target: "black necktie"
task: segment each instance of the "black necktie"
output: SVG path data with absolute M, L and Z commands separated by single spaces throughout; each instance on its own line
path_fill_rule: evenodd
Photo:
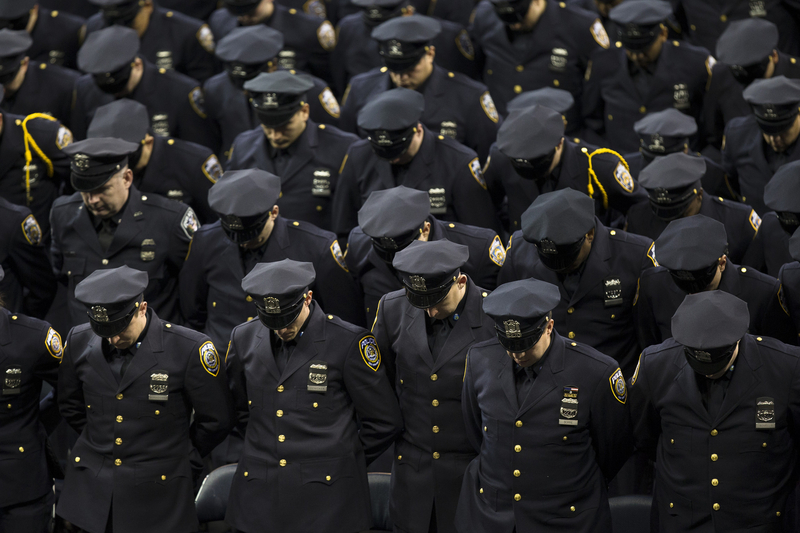
M 282 177 L 285 172 L 287 167 L 290 160 L 290 157 L 287 150 L 283 149 L 277 149 L 276 154 L 273 161 L 275 172 L 278 176 Z
M 130 365 L 133 355 L 127 350 L 112 349 L 111 358 L 109 365 L 117 381 L 120 382 L 124 375 Z
M 716 419 L 722 406 L 725 394 L 725 385 L 723 382 L 724 377 L 719 379 L 708 380 L 708 391 L 707 410 L 712 420 Z
M 261 259 L 263 254 L 261 248 L 252 250 L 248 249 L 243 249 L 242 252 L 243 265 L 245 274 L 249 273 Z
M 435 320 L 431 326 L 432 330 L 430 335 L 428 335 L 428 344 L 434 361 L 436 360 L 441 350 L 445 344 L 450 332 L 450 327 L 446 320 Z
M 104 252 L 107 252 L 113 239 L 117 224 L 111 219 L 102 219 L 98 234 L 98 239 L 101 247 Z
M 523 404 L 533 386 L 534 381 L 536 377 L 536 374 L 533 367 L 527 367 L 522 371 L 518 372 L 516 381 L 517 385 L 517 394 L 518 404 L 521 408 Z
M 293 341 L 286 342 L 280 341 L 279 343 L 279 347 L 275 356 L 276 364 L 280 373 L 282 374 L 287 364 L 296 343 Z

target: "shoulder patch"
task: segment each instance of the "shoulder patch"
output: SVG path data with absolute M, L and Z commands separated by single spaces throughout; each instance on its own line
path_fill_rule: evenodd
M 215 183 L 222 177 L 223 171 L 222 167 L 216 155 L 212 153 L 204 162 L 202 166 L 202 171 L 210 182 Z
M 481 106 L 486 114 L 493 122 L 497 123 L 499 119 L 499 115 L 495 105 L 488 90 L 481 95 L 480 100 Z
M 473 176 L 483 189 L 487 189 L 487 185 L 483 175 L 482 169 L 478 158 L 476 156 L 469 164 L 470 170 Z
M 506 254 L 511 248 L 512 244 L 513 234 L 509 236 L 509 239 L 508 244 L 506 248 Z
M 199 351 L 201 362 L 204 369 L 211 375 L 215 377 L 218 375 L 220 367 L 220 359 L 212 341 L 207 341 L 200 346 Z
M 756 232 L 760 229 L 761 219 L 755 211 L 756 210 L 751 210 L 750 216 L 749 217 L 749 221 L 751 225 Z
M 493 262 L 500 267 L 502 267 L 506 258 L 506 251 L 499 236 L 497 234 L 493 240 L 489 250 L 489 256 L 492 262 Z
M 642 357 L 643 353 L 640 353 L 640 354 L 635 371 L 631 379 L 630 384 L 632 386 L 633 386 L 638 378 Z
M 469 34 L 466 29 L 462 29 L 456 37 L 455 39 L 455 43 L 458 49 L 463 56 L 469 60 L 474 60 L 475 56 L 475 52 L 473 44 Z
M 56 144 L 59 149 L 62 149 L 72 143 L 73 139 L 73 135 L 70 129 L 63 125 L 59 127 L 56 139 Z
M 362 358 L 369 368 L 376 372 L 379 368 L 381 363 L 381 357 L 378 345 L 375 337 L 371 335 L 366 335 L 359 343 L 359 348 Z
M 338 101 L 329 87 L 326 87 L 319 95 L 320 102 L 326 112 L 334 118 L 340 118 L 340 106 Z
M 712 55 L 709 55 L 706 60 L 706 66 L 707 72 L 710 78 L 712 75 L 712 71 L 717 61 L 716 60 Z
M 634 182 L 632 177 L 629 171 L 623 163 L 619 162 L 616 167 L 614 171 L 614 175 L 616 180 L 623 189 L 629 193 L 632 193 L 634 186 Z
M 230 349 L 232 341 L 230 339 L 229 341 L 226 352 L 225 358 L 225 362 L 227 362 L 227 358 L 230 352 Z
M 201 87 L 197 85 L 189 94 L 189 101 L 192 108 L 199 117 L 203 118 L 207 118 L 204 107 L 204 93 Z
M 317 36 L 320 44 L 324 50 L 329 51 L 333 50 L 336 45 L 336 35 L 335 30 L 330 21 L 324 20 L 317 29 Z
M 199 42 L 203 49 L 210 53 L 213 53 L 215 49 L 215 44 L 214 37 L 213 33 L 207 24 L 203 24 L 197 31 L 196 36 Z
M 620 403 L 625 404 L 627 399 L 627 389 L 621 369 L 618 368 L 609 378 L 609 381 L 613 395 Z
M 647 255 L 655 267 L 659 266 L 659 263 L 657 261 L 655 251 L 655 243 L 656 242 L 652 243 L 647 252 Z
M 597 43 L 602 47 L 606 49 L 610 48 L 610 40 L 608 35 L 600 19 L 599 18 L 595 20 L 590 29 L 592 36 Z
M 45 344 L 51 356 L 61 361 L 63 354 L 62 343 L 60 335 L 50 326 L 46 337 Z
M 185 213 L 182 218 L 181 222 L 181 226 L 183 230 L 187 237 L 191 240 L 195 232 L 200 228 L 200 224 L 192 208 L 188 207 Z
M 28 214 L 21 224 L 22 230 L 25 237 L 29 244 L 37 246 L 41 244 L 42 240 L 42 232 L 37 220 L 36 219 L 33 214 Z
M 336 262 L 344 271 L 349 272 L 344 255 L 341 250 L 341 249 L 337 239 L 330 245 L 330 250 L 333 257 Z

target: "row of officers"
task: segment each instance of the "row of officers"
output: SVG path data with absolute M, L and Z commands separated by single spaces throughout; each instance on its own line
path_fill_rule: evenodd
M 651 532 L 795 531 L 794 517 L 786 512 L 797 483 L 800 348 L 752 332 L 751 305 L 723 289 L 685 294 L 670 318 L 670 337 L 645 349 L 628 377 L 614 358 L 557 332 L 564 286 L 533 278 L 506 283 L 493 292 L 481 288 L 462 270 L 469 262 L 469 247 L 446 240 L 413 243 L 392 257 L 404 288 L 385 294 L 371 332 L 325 312 L 310 290 L 317 280 L 313 263 L 288 260 L 258 264 L 240 281 L 258 317 L 235 327 L 223 355 L 208 336 L 165 320 L 145 300 L 149 274 L 126 266 L 96 271 L 76 286 L 76 296 L 90 322 L 72 329 L 63 343 L 49 323 L 1 309 L 0 324 L 4 373 L 1 441 L 0 524 L 5 532 L 46 532 L 53 505 L 52 479 L 46 467 L 45 431 L 36 415 L 43 380 L 57 388 L 59 413 L 80 435 L 70 454 L 56 514 L 84 533 L 196 532 L 198 525 L 194 504 L 192 455 L 206 456 L 235 427 L 245 438 L 228 499 L 226 521 L 240 532 L 273 531 L 355 533 L 371 527 L 366 467 L 393 444 L 391 510 L 394 532 L 612 532 L 607 486 L 635 451 L 655 460 L 655 488 Z M 568 259 L 552 242 L 561 229 L 552 227 L 536 246 L 551 262 Z M 680 280 L 698 276 L 697 270 L 680 270 Z M 593 218 L 591 201 L 583 201 L 586 214 Z

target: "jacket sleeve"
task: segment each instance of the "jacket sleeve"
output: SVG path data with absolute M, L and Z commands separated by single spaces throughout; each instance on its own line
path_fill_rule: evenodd
M 661 430 L 660 416 L 654 406 L 651 395 L 650 386 L 646 374 L 646 361 L 647 355 L 644 351 L 639 357 L 639 361 L 633 375 L 630 379 L 630 400 L 631 415 L 633 422 L 633 439 L 635 451 L 644 453 L 654 461 L 656 454 L 657 446 Z
M 179 274 L 179 298 L 182 316 L 184 317 L 187 326 L 197 331 L 204 331 L 208 313 L 207 306 L 208 292 L 209 288 L 204 265 L 204 233 L 200 233 L 193 238 L 185 263 Z
M 394 387 L 396 375 L 396 355 L 392 348 L 391 340 L 386 322 L 385 305 L 385 294 L 380 300 L 378 304 L 377 311 L 371 332 L 375 337 L 378 343 L 384 367 L 390 384 Z
M 490 149 L 496 138 L 499 128 L 502 123 L 502 119 L 497 111 L 489 91 L 480 94 L 477 102 L 471 102 L 470 109 L 470 119 L 465 144 L 477 152 L 481 165 L 485 164 L 490 153 Z
M 761 318 L 761 324 L 759 324 L 759 331 L 768 336 L 789 344 L 795 344 L 798 338 L 795 328 L 788 311 L 782 302 L 781 295 L 783 288 L 780 281 L 776 280 L 773 289 L 773 294 L 766 313 Z
M 497 286 L 513 281 L 517 281 L 518 277 L 516 270 L 516 260 L 517 250 L 513 246 L 513 234 L 509 239 L 509 243 L 503 265 L 498 274 L 497 281 Z M 522 235 L 518 234 L 518 239 Z
M 184 100 L 179 111 L 179 130 L 176 136 L 181 139 L 197 143 L 207 147 L 213 150 L 220 144 L 219 133 L 216 129 L 215 124 L 210 120 L 207 117 L 204 105 L 204 91 L 199 85 L 191 89 L 188 95 L 183 96 Z
M 29 292 L 24 299 L 22 313 L 37 318 L 43 319 L 47 313 L 55 297 L 57 286 L 56 279 L 43 243 L 44 238 L 40 227 L 33 214 L 28 214 L 20 219 L 18 228 L 14 227 L 12 243 L 8 251 L 8 265 L 21 283 Z
M 349 233 L 354 227 L 358 226 L 357 213 L 361 206 L 360 198 L 354 161 L 349 161 L 353 146 L 351 145 L 343 161 L 332 203 L 332 229 L 339 239 L 347 239 Z
M 596 452 L 597 461 L 605 477 L 609 481 L 614 478 L 619 470 L 631 455 L 633 450 L 633 436 L 627 387 L 624 376 L 619 368 L 608 367 L 607 372 L 600 378 L 600 382 L 594 392 L 591 404 L 591 424 L 590 431 L 592 438 L 592 444 Z
M 191 207 L 186 206 L 174 220 L 171 224 L 172 227 L 168 228 L 170 235 L 169 262 L 173 275 L 177 277 L 179 273 L 183 268 L 189 252 L 192 239 L 196 231 L 200 228 L 200 224 L 194 211 Z M 183 207 L 186 204 L 178 204 Z
M 652 307 L 652 303 L 646 290 L 643 290 L 643 282 L 641 276 L 637 283 L 637 292 L 635 297 L 633 310 L 637 334 L 639 341 L 639 347 L 644 348 L 662 342 L 661 333 L 655 318 Z
M 319 296 L 319 301 L 325 311 L 340 317 L 344 320 L 362 327 L 366 325 L 360 287 L 356 283 L 350 274 L 341 249 L 337 240 L 333 240 L 328 245 L 319 260 L 314 264 L 319 282 L 315 284 L 315 295 Z
M 249 415 L 246 374 L 243 363 L 238 355 L 237 351 L 235 331 L 233 331 L 229 342 L 225 358 L 226 374 L 228 382 L 228 386 L 232 396 L 233 407 L 235 412 L 235 420 L 236 428 L 243 434 L 245 434 L 249 419 Z
M 57 390 L 59 411 L 64 419 L 76 432 L 81 433 L 86 423 L 85 403 L 82 384 L 75 369 L 74 362 L 70 347 L 72 335 L 72 331 L 68 334 L 63 353 L 63 357 L 59 369 Z
M 481 429 L 481 425 L 482 415 L 477 400 L 477 395 L 474 389 L 473 366 L 471 363 L 472 349 L 470 349 L 467 354 L 465 362 L 465 369 L 462 393 L 462 413 L 466 432 L 468 440 L 478 454 L 481 450 L 483 435 Z
M 453 206 L 456 220 L 462 223 L 492 229 L 499 233 L 502 229 L 498 219 L 482 173 L 482 168 L 478 156 L 474 157 L 466 161 L 460 158 L 458 163 L 450 171 L 455 173 L 454 179 Z

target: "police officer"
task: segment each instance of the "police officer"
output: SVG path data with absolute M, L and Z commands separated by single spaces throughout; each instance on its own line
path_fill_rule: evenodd
M 610 18 L 619 25 L 618 36 L 621 46 L 599 51 L 592 56 L 592 67 L 588 75 L 585 114 L 592 116 L 586 123 L 605 138 L 611 148 L 627 154 L 638 149 L 638 139 L 633 130 L 634 123 L 647 112 L 673 107 L 698 119 L 701 115 L 706 88 L 715 59 L 703 49 L 675 41 L 667 41 L 668 31 L 664 22 L 671 12 L 670 4 L 666 1 L 657 0 L 645 2 L 624 2 L 610 11 Z
M 260 262 L 271 262 L 288 259 L 313 263 L 319 282 L 312 287 L 319 303 L 328 311 L 357 324 L 364 324 L 358 291 L 348 272 L 342 251 L 334 235 L 307 222 L 283 218 L 276 203 L 281 193 L 280 178 L 265 171 L 252 169 L 226 172 L 223 179 L 212 187 L 208 198 L 220 221 L 205 226 L 197 233 L 180 278 L 180 299 L 183 313 L 191 327 L 205 332 L 217 343 L 227 342 L 232 328 L 254 316 L 250 301 L 240 287 L 241 279 Z
M 452 139 L 435 133 L 421 123 L 425 101 L 424 96 L 419 92 L 403 88 L 394 88 L 374 97 L 359 113 L 358 126 L 367 132 L 368 137 L 352 145 L 342 166 L 333 205 L 333 230 L 342 238 L 358 225 L 357 213 L 371 192 L 401 185 L 429 192 L 431 213 L 442 219 L 498 230 L 499 222 L 494 214 L 490 197 L 487 192 L 479 160 L 475 152 Z
M 800 117 L 797 110 L 800 105 L 800 79 L 789 79 L 784 76 L 777 76 L 772 78 L 757 80 L 751 83 L 743 93 L 752 110 L 752 115 L 733 119 L 726 125 L 722 159 L 723 166 L 732 179 L 737 180 L 743 199 L 759 212 L 767 212 L 763 197 L 763 191 L 766 184 L 782 165 L 800 159 L 800 143 L 796 142 L 800 133 Z
M 759 230 L 761 218 L 750 206 L 729 200 L 705 194 L 702 181 L 707 169 L 706 161 L 703 157 L 677 152 L 658 158 L 641 171 L 639 183 L 649 194 L 649 202 L 636 205 L 629 210 L 627 220 L 627 231 L 655 239 L 659 237 L 670 221 L 701 214 L 723 223 L 728 237 L 727 254 L 731 261 L 739 264 Z
M 28 52 L 33 41 L 27 32 L 2 29 L 0 33 L 0 84 L 4 85 L 5 93 L 1 107 L 8 112 L 20 115 L 26 115 L 39 112 L 48 114 L 58 119 L 64 124 L 69 125 L 73 86 L 80 74 L 71 70 L 31 61 Z
M 246 431 L 244 450 L 235 473 L 228 502 L 226 522 L 247 533 L 264 531 L 265 524 L 278 530 L 353 533 L 370 527 L 370 504 L 366 465 L 379 456 L 402 431 L 403 423 L 375 338 L 364 329 L 325 312 L 311 297 L 316 274 L 312 264 L 285 259 L 278 262 L 258 264 L 242 281 L 242 289 L 253 299 L 258 318 L 234 328 L 225 361 L 241 429 Z
M 436 19 L 420 15 L 397 17 L 381 24 L 371 31 L 371 37 L 378 42 L 378 52 L 386 69 L 374 69 L 351 80 L 342 111 L 341 127 L 347 131 L 357 132 L 356 123 L 360 111 L 371 98 L 396 86 L 417 91 L 425 96 L 425 111 L 420 120 L 426 127 L 440 135 L 453 138 L 477 152 L 481 162 L 486 160 L 491 144 L 495 138 L 500 117 L 486 86 L 469 78 L 464 74 L 448 71 L 434 62 L 437 50 L 433 41 L 442 31 L 442 24 Z
M 143 104 L 129 99 L 121 99 L 97 108 L 87 133 L 88 138 L 107 137 L 119 138 L 138 145 L 137 151 L 129 155 L 129 167 L 133 172 L 134 179 L 133 184 L 140 192 L 153 193 L 182 202 L 192 207 L 202 223 L 215 221 L 217 216 L 208 205 L 208 190 L 222 175 L 223 171 L 217 156 L 204 146 L 183 140 L 152 135 L 147 110 Z
M 224 368 L 214 344 L 206 336 L 160 318 L 144 298 L 148 287 L 148 273 L 124 266 L 96 271 L 76 286 L 75 297 L 84 307 L 89 322 L 70 330 L 58 378 L 58 399 L 61 415 L 80 436 L 71 451 L 56 514 L 87 532 L 138 533 L 144 531 L 165 531 L 187 533 L 197 530 L 198 524 L 194 503 L 193 478 L 188 451 L 194 448 L 204 457 L 225 437 L 235 421 Z
M 584 194 L 568 188 L 539 196 L 522 216 L 522 229 L 512 235 L 505 262 L 498 277 L 498 283 L 502 284 L 531 277 L 553 284 L 560 289 L 560 302 L 552 309 L 558 330 L 564 336 L 581 342 L 614 357 L 627 375 L 631 372 L 640 347 L 635 338 L 634 308 L 639 279 L 647 269 L 657 265 L 654 246 L 650 239 L 605 227 L 594 215 L 591 200 Z
M 140 53 L 142 58 L 152 63 L 159 69 L 175 70 L 201 82 L 216 72 L 214 57 L 214 36 L 208 25 L 181 12 L 169 10 L 159 6 L 152 0 L 89 0 L 101 10 L 87 20 L 86 31 L 89 33 L 115 25 L 130 27 L 135 30 L 140 40 Z
M 782 166 L 764 188 L 764 199 L 768 212 L 764 214 L 760 227 L 741 264 L 753 267 L 776 278 L 783 265 L 792 261 L 789 249 L 789 240 L 800 225 L 800 168 L 800 160 Z
M 800 413 L 796 400 L 799 350 L 772 339 L 749 333 L 750 317 L 748 303 L 722 290 L 687 295 L 671 319 L 671 339 L 643 351 L 636 373 L 631 379 L 631 409 L 635 425 L 634 437 L 637 449 L 650 453 L 656 460 L 656 488 L 651 514 L 652 531 L 667 532 L 692 531 L 780 531 L 787 524 L 785 506 L 787 497 L 795 486 L 797 435 L 792 425 Z
M 630 454 L 632 439 L 625 379 L 615 360 L 582 343 L 567 340 L 555 331 L 552 312 L 559 305 L 560 295 L 557 286 L 535 279 L 526 279 L 501 286 L 483 301 L 483 311 L 494 320 L 497 338 L 476 344 L 468 351 L 462 398 L 463 413 L 468 438 L 479 455 L 467 466 L 456 515 L 456 529 L 462 533 L 513 531 L 561 532 L 567 523 L 571 532 L 611 533 L 612 527 L 606 487 Z
M 377 304 L 383 295 L 402 288 L 397 273 L 392 264 L 393 256 L 416 240 L 425 242 L 446 240 L 468 247 L 470 257 L 460 269 L 480 286 L 490 290 L 496 287 L 498 273 L 505 260 L 505 246 L 497 233 L 490 229 L 442 221 L 432 216 L 429 197 L 426 192 L 401 186 L 389 189 L 373 191 L 358 212 L 359 225 L 350 232 L 347 248 L 348 267 L 363 290 L 367 321 L 371 322 L 377 311 Z
M 467 438 L 461 412 L 461 392 L 467 350 L 474 344 L 494 337 L 494 322 L 482 312 L 481 304 L 487 293 L 462 271 L 469 258 L 469 247 L 444 240 L 415 242 L 395 254 L 392 264 L 402 280 L 403 289 L 382 296 L 377 317 L 372 328 L 403 412 L 405 431 L 395 445 L 395 458 L 392 475 L 391 517 L 397 531 L 413 533 L 455 533 L 454 519 L 464 471 L 475 454 Z
M 336 36 L 334 27 L 329 21 L 304 13 L 296 8 L 289 8 L 269 0 L 222 0 L 222 6 L 213 13 L 209 19 L 210 26 L 216 38 L 221 39 L 237 27 L 264 24 L 281 32 L 286 39 L 280 55 L 280 63 L 283 68 L 305 71 L 332 83 L 330 64 L 330 54 L 336 45 Z
M 255 128 L 259 125 L 258 117 L 249 102 L 248 92 L 243 89 L 244 83 L 254 78 L 261 72 L 273 72 L 278 69 L 280 52 L 283 47 L 284 38 L 280 32 L 265 25 L 256 25 L 234 29 L 219 42 L 215 51 L 217 58 L 223 62 L 226 71 L 217 74 L 205 81 L 204 86 L 206 112 L 219 130 L 221 138 L 221 145 L 218 152 L 227 158 L 234 139 L 242 132 Z M 339 103 L 331 90 L 323 80 L 305 74 L 314 84 L 308 99 L 310 118 L 318 123 L 337 125 L 340 112 Z M 289 73 L 296 74 L 297 70 L 291 69 Z
M 54 270 L 61 281 L 67 284 L 69 308 L 72 325 L 86 323 L 84 310 L 74 294 L 76 285 L 97 269 L 110 268 L 122 265 L 135 265 L 149 274 L 149 283 L 145 294 L 154 306 L 159 305 L 162 315 L 172 321 L 180 321 L 177 277 L 188 251 L 192 236 L 200 226 L 191 208 L 155 194 L 141 194 L 133 184 L 133 172 L 129 165 L 129 156 L 137 150 L 137 144 L 113 138 L 92 138 L 70 145 L 67 152 L 71 159 L 71 185 L 77 193 L 59 198 L 54 204 L 51 215 L 53 231 L 51 254 Z
M 781 302 L 787 312 L 790 316 L 796 332 L 800 338 L 800 233 L 796 232 L 788 239 L 788 249 L 790 256 L 790 260 L 780 267 L 778 278 L 781 284 Z M 796 340 L 795 345 L 800 341 Z
M 728 238 L 723 224 L 702 214 L 671 221 L 655 243 L 660 267 L 642 273 L 636 307 L 640 345 L 646 347 L 661 343 L 671 336 L 670 325 L 671 317 L 687 295 L 718 290 L 730 293 L 746 301 L 750 312 L 750 332 L 772 336 L 786 342 L 793 342 L 794 336 L 789 318 L 779 301 L 780 281 L 751 268 L 741 267 L 728 260 L 726 253 Z
M 72 119 L 72 126 L 77 139 L 85 138 L 88 125 L 95 110 L 99 107 L 121 97 L 128 97 L 147 106 L 154 135 L 171 136 L 198 143 L 213 149 L 218 143 L 213 128 L 209 128 L 203 106 L 203 93 L 196 81 L 175 71 L 157 67 L 139 55 L 139 38 L 133 29 L 115 26 L 93 32 L 80 49 L 78 59 L 79 67 L 86 73 L 76 81 Z
M 0 282 L 0 293 L 3 303 L 2 307 L 13 312 L 21 312 L 29 316 L 41 319 L 45 317 L 56 294 L 56 281 L 45 246 L 45 236 L 36 218 L 27 207 L 16 205 L 0 197 L 0 227 L 5 228 L 0 237 L 0 266 L 5 271 L 5 276 Z
M 84 21 L 81 17 L 60 11 L 47 9 L 36 0 L 1 0 L 0 5 L 0 27 L 15 30 L 25 30 L 30 34 L 34 42 L 28 52 L 31 59 L 40 63 L 76 68 L 76 59 L 78 50 L 85 36 L 85 30 Z
M 508 200 L 508 215 L 510 231 L 518 231 L 522 214 L 540 194 L 560 189 L 571 188 L 586 193 L 595 200 L 597 214 L 610 224 L 622 213 L 626 213 L 632 205 L 646 200 L 646 193 L 632 177 L 625 159 L 615 152 L 585 144 L 579 139 L 565 139 L 565 127 L 561 112 L 540 105 L 534 105 L 510 116 L 503 124 L 498 132 L 497 149 L 487 167 L 486 181 L 496 200 L 505 196 Z
M 227 170 L 258 168 L 277 175 L 281 178 L 282 197 L 278 205 L 282 208 L 285 216 L 309 222 L 323 229 L 331 228 L 331 198 L 337 186 L 338 173 L 345 160 L 348 148 L 358 138 L 334 127 L 318 124 L 309 119 L 310 111 L 307 95 L 314 85 L 309 78 L 292 74 L 287 71 L 263 73 L 243 85 L 251 95 L 251 104 L 262 125 L 238 135 L 232 145 Z

